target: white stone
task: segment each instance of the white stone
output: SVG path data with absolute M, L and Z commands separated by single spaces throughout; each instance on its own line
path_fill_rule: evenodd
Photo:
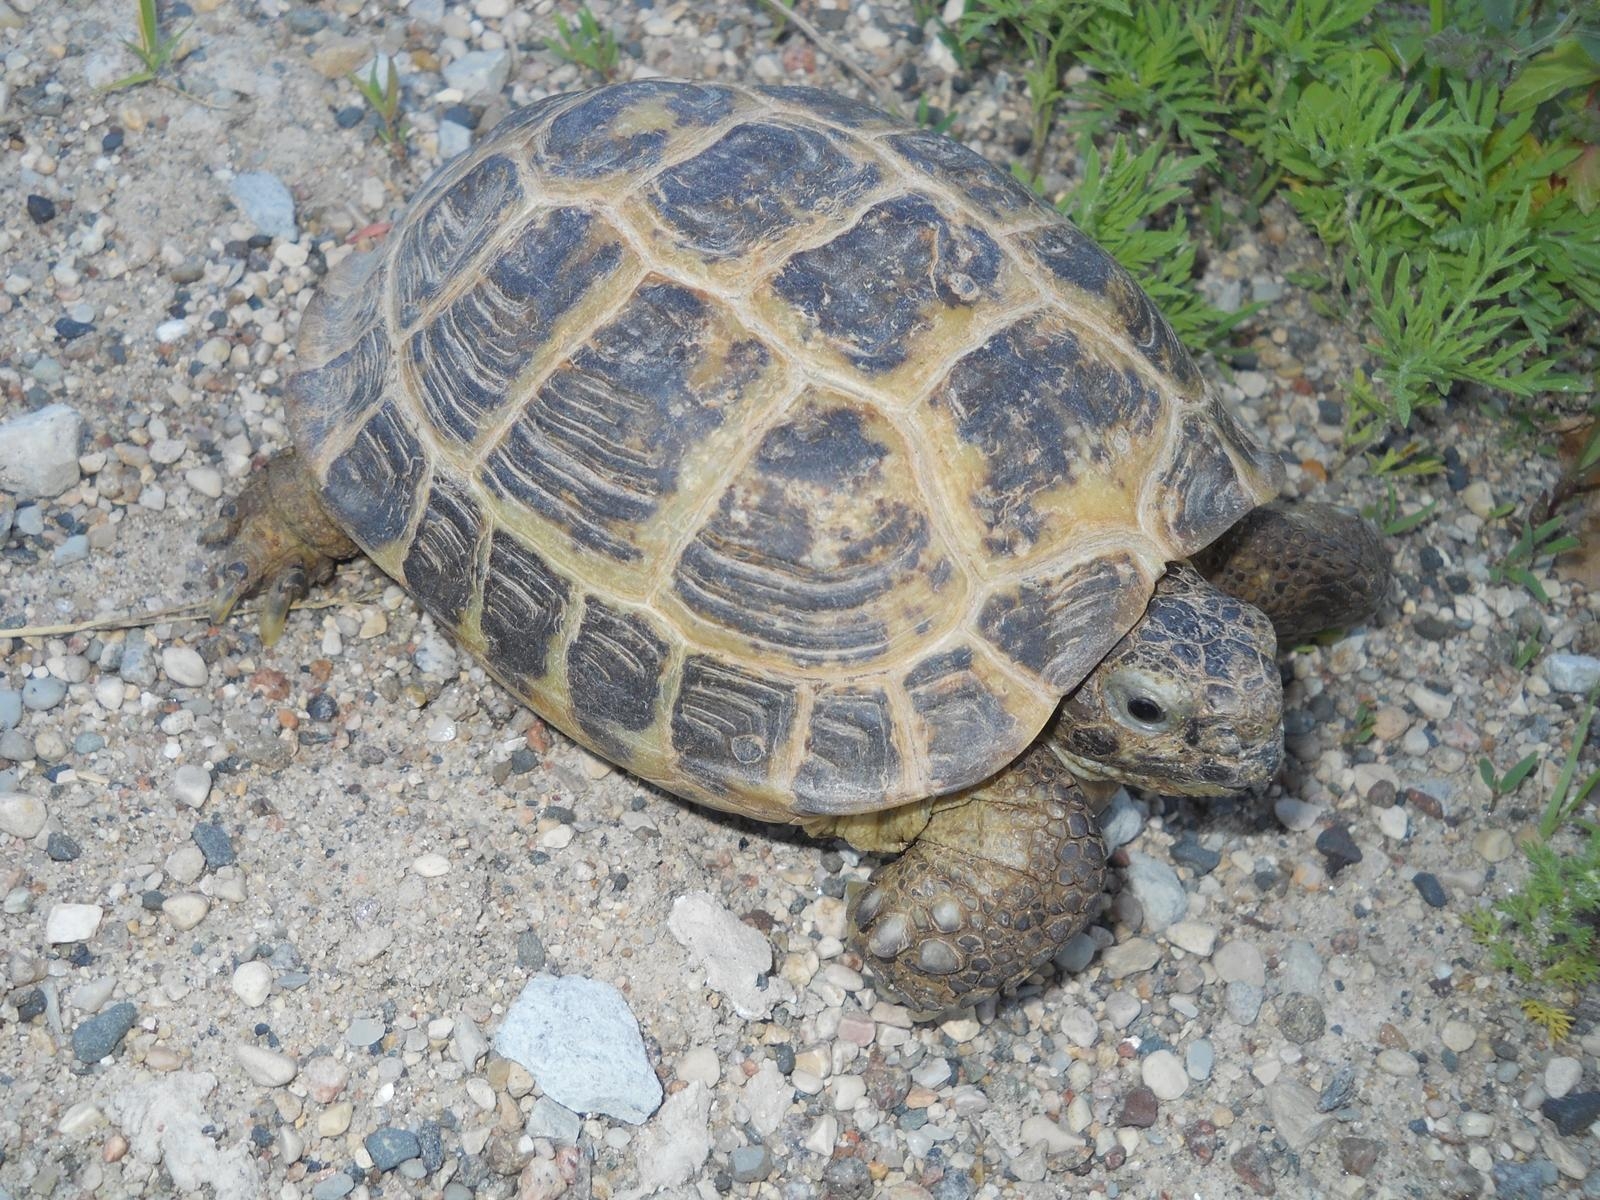
M 208 668 L 203 658 L 193 648 L 182 646 L 169 646 L 162 650 L 162 666 L 169 678 L 179 685 L 198 688 L 206 684 L 208 677 Z
M 1210 957 L 1214 950 L 1218 931 L 1214 926 L 1200 921 L 1184 920 L 1171 925 L 1165 930 L 1167 939 L 1175 946 L 1199 957 Z
M 1212 961 L 1221 979 L 1226 983 L 1243 982 L 1258 988 L 1265 986 L 1265 962 L 1258 948 L 1251 943 L 1235 940 L 1225 944 L 1215 952 Z
M 448 873 L 450 869 L 450 862 L 444 855 L 429 852 L 418 857 L 411 863 L 411 869 L 418 875 L 424 878 L 435 878 L 440 877 Z
M 48 818 L 48 811 L 43 801 L 33 795 L 17 792 L 0 792 L 0 832 L 24 839 L 31 839 L 40 833 Z
M 1188 1089 L 1189 1077 L 1183 1063 L 1177 1054 L 1169 1050 L 1162 1049 L 1153 1052 L 1144 1058 L 1141 1065 L 1141 1076 L 1145 1084 L 1158 1099 L 1165 1101 L 1177 1100 Z
M 103 908 L 96 904 L 68 903 L 54 904 L 46 918 L 46 941 L 50 944 L 66 944 L 86 941 L 96 933 L 103 916 Z
M 272 983 L 272 970 L 267 964 L 256 959 L 239 965 L 233 973 L 232 986 L 235 993 L 247 1007 L 254 1008 L 261 1006 L 269 996 Z
M 215 1115 L 207 1111 L 205 1102 L 217 1086 L 216 1076 L 203 1072 L 176 1071 L 171 1074 L 129 1084 L 112 1093 L 106 1107 L 115 1125 L 126 1135 L 132 1151 L 130 1160 L 142 1164 L 159 1164 L 179 1195 L 214 1195 L 219 1200 L 251 1200 L 268 1194 L 258 1173 L 247 1138 L 224 1139 L 220 1146 L 213 1133 L 227 1120 L 221 1107 Z
M 740 920 L 707 892 L 692 892 L 675 900 L 668 922 L 670 932 L 705 972 L 706 983 L 731 1000 L 738 1015 L 748 1020 L 763 1018 L 770 1013 L 777 995 L 770 987 L 763 988 L 758 984 L 772 969 L 771 945 L 766 936 Z
M 285 1054 L 248 1043 L 238 1043 L 234 1049 L 236 1059 L 254 1082 L 266 1087 L 280 1087 L 292 1081 L 298 1072 L 298 1065 L 295 1059 Z
M 163 900 L 162 910 L 174 928 L 179 931 L 186 931 L 195 927 L 204 919 L 209 910 L 209 904 L 204 896 L 193 893 L 182 893 Z
M 1409 821 L 1407 811 L 1397 804 L 1389 807 L 1379 809 L 1377 813 L 1377 822 L 1381 831 L 1385 837 L 1393 841 L 1405 841 L 1409 828 Z
M 634 1147 L 634 1160 L 639 1165 L 639 1195 L 676 1194 L 700 1170 L 710 1153 L 712 1142 L 709 1124 L 711 1093 L 706 1084 L 696 1080 L 670 1097 L 641 1133 Z
M 1568 1095 L 1582 1079 L 1583 1069 L 1582 1063 L 1579 1059 L 1567 1056 L 1554 1056 L 1547 1064 L 1544 1074 L 1544 1088 L 1549 1097 L 1559 1099 Z
M 172 786 L 174 798 L 188 807 L 199 808 L 204 804 L 209 795 L 212 785 L 212 777 L 204 767 L 192 764 L 186 764 L 178 768 L 174 775 Z
M 1187 896 L 1182 883 L 1169 862 L 1137 852 L 1129 852 L 1129 864 L 1124 873 L 1127 888 L 1139 902 L 1143 911 L 1145 932 L 1159 932 L 1187 913 Z
M 1600 657 L 1568 653 L 1553 653 L 1546 656 L 1541 663 L 1544 674 L 1552 689 L 1562 693 L 1582 695 L 1586 694 L 1600 682 Z
M 1081 1148 L 1085 1145 L 1084 1140 L 1043 1115 L 1037 1114 L 1024 1119 L 1019 1134 L 1024 1146 L 1041 1146 L 1047 1155 L 1054 1155 Z
M 78 482 L 80 472 L 78 453 L 84 424 L 78 413 L 64 404 L 53 404 L 0 422 L 0 491 L 9 492 L 18 500 L 55 498 Z
M 844 1075 L 836 1078 L 831 1085 L 834 1107 L 841 1112 L 849 1112 L 865 1099 L 866 1087 L 864 1078 L 858 1075 Z
M 1459 1054 L 1467 1051 L 1475 1044 L 1479 1035 L 1476 1027 L 1460 1019 L 1448 1019 L 1441 1028 L 1441 1041 L 1449 1049 Z
M 676 1073 L 679 1078 L 689 1082 L 699 1082 L 710 1088 L 714 1088 L 720 1078 L 721 1065 L 715 1050 L 710 1046 L 703 1045 L 690 1048 L 677 1060 Z

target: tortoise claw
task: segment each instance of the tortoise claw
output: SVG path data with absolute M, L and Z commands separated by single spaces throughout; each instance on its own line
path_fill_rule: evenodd
M 263 644 L 273 646 L 280 638 L 285 628 L 288 613 L 293 604 L 306 595 L 309 587 L 306 571 L 299 564 L 291 567 L 277 579 L 263 600 L 259 615 L 259 629 Z
M 218 572 L 218 587 L 212 601 L 211 618 L 214 624 L 222 625 L 239 601 L 251 591 L 255 584 L 248 563 L 236 559 Z

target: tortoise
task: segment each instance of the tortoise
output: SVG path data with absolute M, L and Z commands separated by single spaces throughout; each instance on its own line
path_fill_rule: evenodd
M 304 314 L 286 406 L 293 437 L 202 539 L 228 547 L 215 615 L 262 589 L 262 638 L 276 641 L 291 604 L 342 560 L 364 552 L 517 698 L 593 752 L 678 796 L 733 813 L 843 837 L 864 852 L 902 852 L 850 900 L 851 943 L 885 990 L 921 1012 L 971 1004 L 1029 976 L 1089 920 L 1106 859 L 1091 810 L 1108 781 L 1200 796 L 1260 786 L 1276 771 L 1282 740 L 1277 640 L 1366 618 L 1388 586 L 1378 538 L 1361 520 L 1327 506 L 1265 507 L 1281 486 L 1280 461 L 1241 428 L 1147 296 L 1109 255 L 1012 178 L 960 143 L 822 90 L 649 80 L 551 97 L 519 110 L 424 185 L 382 247 L 340 262 Z

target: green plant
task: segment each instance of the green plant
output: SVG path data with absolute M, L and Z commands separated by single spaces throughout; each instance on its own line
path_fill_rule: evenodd
M 1390 484 L 1381 503 L 1363 508 L 1362 515 L 1375 522 L 1386 535 L 1398 536 L 1416 529 L 1434 516 L 1438 508 L 1437 501 L 1430 501 L 1412 512 L 1406 513 L 1402 511 L 1401 504 L 1395 488 Z
M 1479 774 L 1491 793 L 1493 802 L 1497 803 L 1502 798 L 1515 792 L 1527 778 L 1538 764 L 1538 756 L 1530 753 L 1517 762 L 1503 774 L 1498 774 L 1492 760 L 1486 756 L 1481 756 L 1478 762 Z
M 1539 560 L 1552 558 L 1579 547 L 1579 540 L 1563 531 L 1563 518 L 1556 516 L 1534 525 L 1524 519 L 1517 537 L 1503 558 L 1491 568 L 1491 577 L 1498 582 L 1508 581 L 1520 584 L 1541 603 L 1548 604 L 1550 599 L 1541 581 L 1531 570 Z
M 176 60 L 182 39 L 188 29 L 187 25 L 171 35 L 161 33 L 156 0 L 139 0 L 137 20 L 138 41 L 124 41 L 124 45 L 141 61 L 141 68 L 105 86 L 104 91 L 115 91 L 146 83 L 165 83 L 160 78 L 169 65 Z
M 374 61 L 365 80 L 352 71 L 350 78 L 368 105 L 379 119 L 378 136 L 398 158 L 404 158 L 407 152 L 406 139 L 410 130 L 400 111 L 401 91 L 398 73 L 392 57 L 386 60 L 386 78 L 381 85 L 378 79 L 378 63 Z
M 1545 645 L 1539 634 L 1535 633 L 1519 641 L 1513 649 L 1511 662 L 1514 668 L 1519 671 L 1524 670 L 1536 660 Z
M 1368 703 L 1364 700 L 1359 703 L 1353 719 L 1352 728 L 1346 736 L 1346 743 L 1353 746 L 1364 744 L 1374 736 L 1376 715 Z
M 545 47 L 564 60 L 594 72 L 603 80 L 608 81 L 613 77 L 620 58 L 620 50 L 615 36 L 608 30 L 601 27 L 590 9 L 586 5 L 578 10 L 576 24 L 571 24 L 563 14 L 555 15 L 556 37 L 546 38 Z

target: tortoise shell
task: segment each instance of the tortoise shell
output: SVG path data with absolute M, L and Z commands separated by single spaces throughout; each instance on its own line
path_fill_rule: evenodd
M 1235 425 L 1149 298 L 1108 255 L 1013 179 L 961 144 L 823 91 L 647 81 L 550 98 L 520 111 L 426 184 L 382 248 L 340 263 L 304 316 L 289 407 L 297 445 L 349 535 L 515 694 L 582 744 L 673 793 L 773 821 L 877 810 L 969 787 L 1004 767 L 1034 739 L 1062 699 L 1138 620 L 1165 565 L 1201 549 L 1277 488 L 1277 463 Z

